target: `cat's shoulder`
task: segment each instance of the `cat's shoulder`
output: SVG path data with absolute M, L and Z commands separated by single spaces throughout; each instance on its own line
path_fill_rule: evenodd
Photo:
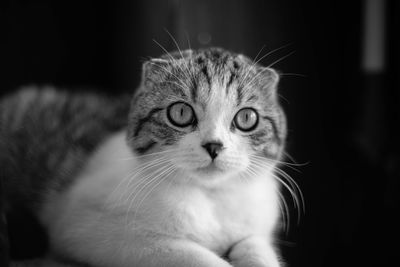
M 7 192 L 18 192 L 7 199 L 33 199 L 38 203 L 43 198 L 44 192 L 51 190 L 63 190 L 76 180 L 79 171 L 90 157 L 106 139 L 127 126 L 129 103 L 130 99 L 107 96 L 94 92 L 72 90 L 68 91 L 49 86 L 27 86 L 19 89 L 5 96 L 0 99 L 0 164 L 8 167 L 3 169 Z

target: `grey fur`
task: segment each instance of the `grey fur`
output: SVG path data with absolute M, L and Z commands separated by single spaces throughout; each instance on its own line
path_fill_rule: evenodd
M 277 159 L 281 157 L 286 137 L 286 123 L 284 113 L 278 102 L 276 91 L 279 77 L 275 71 L 256 64 L 245 56 L 217 48 L 194 51 L 190 50 L 163 55 L 160 59 L 153 59 L 144 63 L 141 83 L 134 97 L 124 96 L 115 99 L 92 93 L 74 94 L 51 88 L 26 88 L 0 100 L 0 154 L 1 178 L 4 182 L 8 207 L 22 205 L 34 210 L 40 207 L 44 195 L 51 190 L 63 190 L 71 184 L 91 153 L 111 134 L 127 127 L 127 140 L 132 149 L 141 155 L 159 146 L 172 146 L 189 131 L 196 131 L 196 124 L 182 131 L 169 126 L 165 120 L 166 109 L 172 102 L 178 100 L 190 103 L 197 103 L 206 108 L 214 84 L 225 85 L 220 88 L 240 106 L 244 104 L 257 106 L 261 113 L 260 118 L 262 126 L 254 132 L 246 134 L 254 150 L 268 157 Z M 230 130 L 234 132 L 238 131 L 232 123 Z
M 20 204 L 29 205 L 32 210 L 41 202 L 44 194 L 50 190 L 61 190 L 70 184 L 81 167 L 92 152 L 108 135 L 126 126 L 126 121 L 129 104 L 129 97 L 118 99 L 112 99 L 96 94 L 70 94 L 66 92 L 48 87 L 44 88 L 37 88 L 32 87 L 23 89 L 14 94 L 6 97 L 0 101 L 0 155 L 1 175 L 5 182 L 5 190 L 8 206 Z
M 249 137 L 256 151 L 265 150 L 264 155 L 268 157 L 279 158 L 283 150 L 286 136 L 286 123 L 284 113 L 279 104 L 276 91 L 279 78 L 278 74 L 273 70 L 256 64 L 247 57 L 218 48 L 211 48 L 197 51 L 189 50 L 175 52 L 164 55 L 159 59 L 153 59 L 144 63 L 142 79 L 142 83 L 132 103 L 128 129 L 128 140 L 132 147 L 140 153 L 144 153 L 143 144 L 153 144 L 147 148 L 153 148 L 157 145 L 171 145 L 186 133 L 187 129 L 179 131 L 167 125 L 162 114 L 172 101 L 170 95 L 189 103 L 199 103 L 205 107 L 209 99 L 212 85 L 216 83 L 224 85 L 227 97 L 231 95 L 235 98 L 238 106 L 247 103 L 251 104 L 258 103 L 265 114 L 261 119 L 270 122 Z M 195 126 L 189 130 L 194 131 Z

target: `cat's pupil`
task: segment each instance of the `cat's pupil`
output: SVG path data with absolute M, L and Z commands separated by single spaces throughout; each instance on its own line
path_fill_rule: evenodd
M 245 108 L 245 109 L 240 110 L 235 117 L 234 121 L 236 126 L 241 130 L 243 131 L 247 131 L 251 130 L 255 127 L 256 127 L 258 119 L 257 118 L 257 114 L 253 109 L 249 108 Z
M 171 105 L 167 110 L 168 120 L 169 118 L 170 122 L 176 126 L 182 127 L 186 127 L 194 122 L 195 116 L 193 111 L 191 107 L 187 104 L 178 102 Z

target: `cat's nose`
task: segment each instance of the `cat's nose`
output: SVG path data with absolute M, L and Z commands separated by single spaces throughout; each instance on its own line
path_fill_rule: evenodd
M 209 142 L 202 145 L 202 146 L 209 154 L 213 161 L 216 157 L 217 157 L 219 153 L 223 148 L 223 144 L 220 142 Z

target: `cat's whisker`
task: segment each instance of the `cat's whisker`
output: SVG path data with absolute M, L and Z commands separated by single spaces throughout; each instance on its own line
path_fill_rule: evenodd
M 133 217 L 133 221 L 134 221 L 136 216 L 140 209 L 141 205 L 150 194 L 164 181 L 175 171 L 175 168 L 172 164 L 171 166 L 155 177 L 154 180 L 159 180 L 159 181 L 154 183 L 149 189 L 148 191 L 142 198 L 138 203 L 138 204 L 136 207 Z M 161 179 L 158 178 L 162 177 L 161 178 Z
M 261 57 L 261 58 L 254 62 L 253 60 L 253 64 L 250 67 L 248 72 L 246 74 L 242 80 L 243 82 L 240 83 L 240 86 L 243 86 L 243 83 L 246 79 L 248 75 L 248 74 L 253 67 L 263 59 L 272 54 L 291 45 L 291 43 L 289 43 L 282 46 L 272 50 Z M 249 84 L 250 86 L 250 83 L 246 83 Z
M 257 54 L 255 58 L 253 60 L 248 70 L 245 74 L 243 78 L 241 80 L 238 86 L 239 87 L 241 87 L 248 76 L 253 69 L 254 67 L 258 62 L 257 58 L 263 49 L 264 49 L 265 45 L 263 45 L 263 46 Z
M 123 197 L 128 190 L 129 190 L 132 185 L 131 184 L 135 177 L 139 176 L 142 172 L 152 167 L 155 167 L 159 165 L 163 164 L 169 160 L 162 158 L 158 158 L 158 159 L 151 161 L 141 165 L 137 168 L 136 168 L 120 181 L 116 187 L 109 195 L 110 200 L 114 198 L 113 197 L 117 192 L 120 197 L 119 198 L 119 202 L 121 202 Z M 124 187 L 125 191 L 125 192 L 119 192 L 120 189 L 122 185 L 127 182 L 129 183 Z
M 130 191 L 131 187 L 135 185 L 138 181 L 132 184 L 136 177 L 140 176 L 143 172 L 151 168 L 156 167 L 165 163 L 170 160 L 163 155 L 180 150 L 178 149 L 169 149 L 169 150 L 158 152 L 148 154 L 143 156 L 156 156 L 161 155 L 161 157 L 158 157 L 149 161 L 146 161 L 136 167 L 124 177 L 121 180 L 113 190 L 108 196 L 108 201 L 105 203 L 114 203 L 114 208 L 118 206 L 118 203 L 121 203 L 126 193 Z M 116 200 L 114 196 L 118 196 L 120 197 Z M 137 156 L 136 159 L 141 157 L 141 156 Z M 134 157 L 130 158 L 134 160 Z
M 300 167 L 303 166 L 307 165 L 307 163 L 292 163 L 284 161 L 279 160 L 271 159 L 264 157 L 253 155 L 251 157 L 265 161 L 270 162 L 268 163 L 279 164 L 286 166 Z
M 155 155 L 166 154 L 173 152 L 181 151 L 184 149 L 175 148 L 174 149 L 170 149 L 157 152 L 150 153 L 139 156 L 136 156 L 136 158 L 141 158 L 150 157 Z
M 299 186 L 297 184 L 288 174 L 278 167 L 276 165 L 274 161 L 269 161 L 269 159 L 264 158 L 264 160 L 255 158 L 253 158 L 253 160 L 261 165 L 267 165 L 272 168 L 286 179 L 287 179 L 290 184 L 294 189 L 295 190 L 300 190 Z
M 301 201 L 301 205 L 300 209 L 304 212 L 305 212 L 305 203 L 303 194 L 299 186 L 295 180 L 291 177 L 286 172 L 279 168 L 276 168 L 276 171 L 284 178 L 290 183 L 291 183 L 295 191 L 297 191 L 297 193 Z
M 282 216 L 283 226 L 286 231 L 287 234 L 288 232 L 288 231 L 290 223 L 290 215 L 288 206 L 286 201 L 284 197 L 278 188 L 276 191 L 278 194 L 281 201 L 283 205 L 283 208 L 280 203 L 278 204 L 280 207 Z M 248 172 L 254 176 L 262 175 L 260 174 L 263 173 L 258 171 L 261 171 L 257 169 L 253 169 L 250 164 L 250 167 L 247 168 Z
M 182 84 L 182 86 L 186 87 L 190 87 L 189 86 L 182 78 L 180 78 L 169 70 L 163 66 L 159 64 L 155 63 L 150 63 L 153 65 L 158 67 L 163 70 L 167 73 L 174 77 L 176 80 Z
M 191 44 L 188 32 L 186 31 L 184 31 L 186 39 L 187 39 L 187 42 L 189 50 L 192 50 L 191 45 Z
M 283 94 L 277 93 L 278 98 L 282 99 L 283 100 L 287 103 L 290 104 L 289 100 L 282 95 Z
M 257 80 L 264 72 L 268 70 L 267 68 L 264 68 L 261 70 L 248 81 L 244 86 L 245 87 L 244 91 L 246 92 L 252 88 L 253 82 L 257 81 Z
M 153 42 L 155 42 L 165 53 L 176 66 L 180 67 L 177 61 L 166 48 L 157 41 L 154 39 L 153 38 Z
M 259 51 L 255 57 L 252 62 L 252 64 L 253 66 L 256 61 L 258 62 L 257 59 L 258 57 L 266 46 L 265 44 L 264 44 Z
M 126 211 L 126 223 L 128 226 L 129 222 L 129 214 L 131 211 L 132 205 L 134 204 L 135 200 L 144 189 L 155 181 L 158 174 L 165 170 L 165 169 L 169 167 L 169 165 L 165 165 L 167 166 L 162 166 L 161 168 L 150 174 L 142 178 L 135 188 L 131 191 L 133 192 L 128 198 L 130 204 L 129 205 Z M 130 199 L 133 194 L 133 199 L 129 200 Z
M 170 177 L 170 179 L 166 189 L 167 193 L 169 191 L 173 181 L 177 176 L 178 171 L 177 170 L 176 168 L 175 171 L 175 172 L 173 177 Z
M 263 45 L 261 49 L 259 51 L 256 56 L 253 60 L 248 71 L 245 74 L 243 79 L 241 79 L 241 81 L 238 86 L 239 87 L 241 86 L 243 81 L 246 80 L 247 76 L 248 76 L 252 69 L 258 61 L 257 60 L 258 57 L 262 51 L 265 47 L 265 45 Z
M 305 203 L 303 194 L 299 186 L 295 180 L 288 174 L 277 166 L 274 166 L 274 170 L 283 178 L 287 180 L 288 184 L 289 182 L 292 187 L 294 191 L 295 190 L 299 197 L 301 201 L 301 207 L 299 207 L 304 213 L 305 211 Z M 254 160 L 259 162 L 260 164 L 264 164 L 264 159 L 267 163 L 269 161 L 273 163 L 275 162 L 279 162 L 279 161 L 267 159 L 268 158 L 257 157 L 253 157 Z M 298 170 L 292 167 L 292 169 L 293 169 L 299 172 Z
M 304 74 L 294 73 L 280 73 L 280 76 L 289 76 L 300 77 L 304 78 L 308 77 L 308 76 Z
M 130 174 L 127 178 L 130 179 L 132 179 L 139 175 L 144 171 L 148 169 L 156 166 L 164 162 L 168 161 L 168 159 L 163 155 L 160 156 L 162 157 L 159 157 L 152 159 L 148 161 L 145 161 L 141 164 L 135 167 L 135 169 Z M 127 186 L 129 187 L 129 183 Z
M 170 59 L 174 64 L 175 66 L 179 68 L 182 72 L 183 73 L 185 72 L 183 68 L 181 67 L 179 63 L 164 47 L 158 42 L 154 39 L 153 40 L 160 48 L 164 50 Z M 152 63 L 152 64 L 157 66 L 164 70 L 164 71 L 168 73 L 172 76 L 174 77 L 181 83 L 187 87 L 188 86 L 183 80 L 178 77 L 173 73 L 171 71 L 160 65 L 155 63 Z
M 141 155 L 136 155 L 131 157 L 123 158 L 118 158 L 115 160 L 131 160 L 141 158 L 150 157 L 156 155 L 165 154 L 178 151 L 182 151 L 182 149 L 176 148 L 172 148 L 174 149 L 169 149 L 157 152 L 154 152 Z
M 113 160 L 122 161 L 137 160 L 138 158 L 142 158 L 143 160 L 143 158 L 152 156 L 162 154 L 170 153 L 170 151 L 164 153 L 164 151 L 161 152 L 151 153 L 138 156 L 122 158 L 117 158 Z
M 277 175 L 273 175 L 274 178 L 276 179 L 283 185 L 287 188 L 291 195 L 293 199 L 295 208 L 296 208 L 297 212 L 297 222 L 299 225 L 300 221 L 300 217 L 301 213 L 300 212 L 301 208 L 299 199 L 294 191 L 290 190 L 289 191 L 289 186 L 278 176 Z
M 262 156 L 260 156 L 253 154 L 255 155 L 251 155 L 252 158 L 256 158 L 258 159 L 267 161 L 280 164 L 287 166 L 289 166 L 300 167 L 305 166 L 309 164 L 309 162 L 302 163 L 298 163 L 291 159 L 294 163 L 287 162 L 279 160 L 267 158 Z
M 170 161 L 169 160 L 169 159 L 164 158 L 159 160 L 151 162 L 152 163 L 148 165 L 143 168 L 133 175 L 131 177 L 129 182 L 125 187 L 127 191 L 132 189 L 131 188 L 131 187 L 136 185 L 141 182 L 141 179 L 137 179 L 136 182 L 134 178 L 139 176 L 143 174 L 146 171 L 153 168 L 162 166 Z M 147 176 L 152 176 L 150 175 L 154 172 L 150 172 Z M 132 182 L 132 181 L 134 181 L 133 185 Z M 145 175 L 144 179 L 146 177 Z M 155 171 L 157 171 L 156 169 Z
M 179 52 L 184 63 L 185 67 L 187 71 L 186 73 L 189 77 L 192 83 L 193 83 L 193 79 L 195 78 L 190 70 L 190 69 L 187 64 L 187 62 L 183 59 L 185 59 L 181 50 L 176 40 L 170 32 L 166 29 L 164 29 L 170 37 L 174 43 Z M 191 85 L 194 86 L 194 84 Z M 183 73 L 185 73 L 184 71 Z
M 255 70 L 253 65 L 249 66 L 249 67 L 247 71 L 244 75 L 243 78 L 241 78 L 237 86 L 239 88 L 245 87 L 244 86 L 245 84 L 243 83 L 245 83 L 248 76 L 251 72 Z M 244 90 L 246 90 L 245 88 Z
M 289 43 L 284 45 L 283 45 L 277 48 L 270 51 L 264 55 L 253 64 L 254 65 L 255 65 L 265 58 L 274 53 L 287 47 L 291 45 L 293 43 Z
M 143 183 L 143 180 L 147 180 L 148 177 L 152 177 L 153 175 L 157 173 L 163 169 L 165 169 L 165 167 L 171 165 L 171 158 L 164 158 L 163 160 L 158 162 L 151 166 L 147 166 L 146 168 L 148 169 L 159 166 L 157 167 L 160 167 L 152 172 L 151 172 L 146 175 L 141 179 L 140 179 L 133 184 L 128 186 L 129 189 L 131 185 L 132 186 L 136 186 L 135 188 L 130 191 L 134 192 L 136 190 L 137 186 L 138 186 Z M 161 164 L 161 168 L 160 166 Z M 141 172 L 143 172 L 142 170 Z M 168 165 L 165 165 L 166 164 Z M 129 197 L 130 199 L 130 196 Z
M 127 182 L 136 171 L 136 169 L 134 169 L 121 179 L 121 180 L 114 189 L 108 196 L 108 201 L 105 203 L 112 202 L 113 202 L 114 195 L 116 194 L 122 185 L 123 183 Z M 118 195 L 120 195 L 119 193 Z
M 293 186 L 293 184 L 291 182 L 287 183 L 280 177 L 279 176 L 272 173 L 272 176 L 286 188 L 290 194 L 293 200 L 294 207 L 297 209 L 301 209 L 300 201 L 298 196 L 297 194 L 297 190 L 292 188 Z M 258 168 L 273 167 L 267 163 L 259 161 L 253 160 L 252 162 L 254 166 Z M 300 212 L 298 212 L 298 221 L 300 217 Z
M 278 166 L 278 165 L 282 165 L 291 169 L 299 173 L 301 173 L 301 171 L 295 167 L 303 166 L 307 164 L 294 164 L 283 162 L 273 160 L 269 159 L 266 159 L 266 162 L 270 163 L 270 164 Z
M 153 38 L 153 40 L 160 48 L 164 50 L 164 51 L 175 65 L 179 68 L 181 72 L 187 75 L 191 78 L 189 80 L 191 84 L 191 86 L 194 86 L 193 81 L 193 74 L 190 70 L 186 62 L 186 61 L 183 60 L 184 58 L 182 52 L 179 47 L 175 39 L 170 32 L 166 29 L 164 29 L 170 37 L 175 44 L 181 56 L 181 57 L 184 62 L 186 70 L 182 68 L 180 64 L 177 59 L 176 59 L 159 43 L 155 40 Z M 168 73 L 170 73 L 174 76 L 187 87 L 189 87 L 189 86 L 175 75 L 170 72 Z
M 136 186 L 142 180 L 138 179 L 134 179 L 142 175 L 147 171 L 150 171 L 150 173 L 146 175 L 151 175 L 152 172 L 151 172 L 153 168 L 160 167 L 169 162 L 169 160 L 168 159 L 164 159 L 157 162 L 152 163 L 152 164 L 145 167 L 140 170 L 138 170 L 138 172 L 131 176 L 130 180 L 126 186 L 125 185 L 125 190 L 127 191 L 131 191 L 132 189 L 132 187 Z
M 290 217 L 289 208 L 285 199 L 282 193 L 278 190 L 276 190 L 277 194 L 278 194 L 281 201 L 279 205 L 282 213 L 283 227 L 287 235 L 290 228 Z M 283 204 L 283 208 L 282 206 Z
M 140 201 L 139 199 L 137 206 L 135 200 L 136 196 L 132 199 L 131 204 L 129 208 L 128 210 L 131 210 L 131 205 L 134 206 L 133 209 L 132 221 L 134 222 L 139 211 L 140 207 L 142 203 L 153 190 L 167 178 L 170 173 L 174 171 L 174 166 L 167 166 L 164 168 L 154 176 L 140 189 L 138 195 L 137 193 L 138 198 L 140 195 L 140 191 L 144 193 L 144 197 L 143 195 Z M 146 191 L 145 193 L 146 189 L 148 189 L 147 192 Z M 160 179 L 158 178 L 163 177 Z
M 280 62 L 290 56 L 296 52 L 294 51 L 293 51 L 288 54 L 278 59 L 267 66 L 267 68 L 271 68 L 272 67 L 276 64 Z
M 294 159 L 295 158 L 291 156 L 288 152 L 284 151 L 283 150 L 283 154 L 290 160 L 295 164 L 297 164 L 297 161 Z
M 267 70 L 273 66 L 274 65 L 290 56 L 294 53 L 296 52 L 294 51 L 293 51 L 288 54 L 278 59 L 270 64 L 265 68 L 264 68 L 253 77 L 252 78 L 252 79 L 243 86 L 250 89 L 254 81 L 256 81 L 261 74 L 266 70 Z M 247 91 L 246 89 L 245 91 Z
M 275 192 L 277 193 L 280 200 L 280 201 L 278 204 L 281 212 L 282 218 L 283 227 L 287 235 L 290 225 L 290 217 L 289 208 L 285 199 L 279 189 L 276 189 Z M 258 175 L 254 172 L 253 171 L 254 175 Z

